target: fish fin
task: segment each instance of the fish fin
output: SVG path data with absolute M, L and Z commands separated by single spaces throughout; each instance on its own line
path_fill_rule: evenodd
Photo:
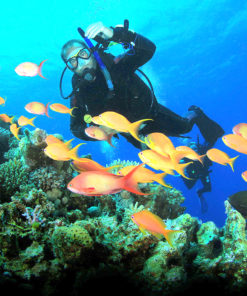
M 33 120 L 37 117 L 33 117 L 35 118 L 30 119 L 30 125 L 35 127 L 34 122 L 33 124 Z
M 105 167 L 106 172 L 107 171 L 111 171 L 113 169 L 117 168 L 122 167 L 121 163 L 120 165 L 116 165 L 109 167 Z
M 48 114 L 48 109 L 50 102 L 48 102 L 45 107 L 45 113 L 47 117 L 51 118 Z
M 74 162 L 70 163 L 71 168 L 76 171 L 80 173 L 85 171 L 87 170 L 81 170 L 77 169 L 75 165 L 72 163 Z
M 127 175 L 123 177 L 123 189 L 131 192 L 138 195 L 150 195 L 146 193 L 142 193 L 142 192 L 138 190 L 138 183 L 134 180 L 133 176 L 136 171 L 145 164 L 143 163 L 141 163 L 141 164 L 132 169 Z
M 153 232 L 150 231 L 150 233 L 158 239 L 159 239 L 159 240 L 163 238 L 163 235 L 159 233 Z
M 134 138 L 143 143 L 145 143 L 145 141 L 141 140 L 138 136 L 138 130 L 143 122 L 152 120 L 153 122 L 153 119 L 144 119 L 131 123 L 128 129 L 128 131 Z
M 143 228 L 144 227 L 138 226 L 139 230 L 141 231 L 143 235 L 146 235 L 147 233 L 147 231 Z
M 46 79 L 47 79 L 47 78 L 43 76 L 41 72 L 42 68 L 44 62 L 48 60 L 46 59 L 47 60 L 43 60 L 38 67 L 38 75 L 43 78 Z
M 107 141 L 111 146 L 115 148 L 115 147 L 112 143 L 112 138 L 114 134 L 115 133 L 112 133 L 107 136 Z
M 206 154 L 202 155 L 201 154 L 198 158 L 198 160 L 203 166 L 204 164 L 203 163 L 204 157 L 205 159 Z
M 233 165 L 235 161 L 239 156 L 239 155 L 233 158 L 230 158 L 229 163 L 229 165 L 231 166 L 233 173 L 234 171 Z
M 85 144 L 86 143 L 81 143 L 79 144 L 69 151 L 69 155 L 71 159 L 81 161 L 77 153 L 78 149 L 81 145 Z
M 71 142 L 75 139 L 74 138 L 70 140 L 63 143 L 67 146 L 67 148 L 71 149 L 69 148 L 71 148 L 71 144 L 70 146 Z
M 10 122 L 12 125 L 13 121 L 13 120 L 15 116 L 14 116 L 10 118 Z
M 158 183 L 166 187 L 171 188 L 173 187 L 169 185 L 167 185 L 164 181 L 164 179 L 167 174 L 166 172 L 164 173 L 155 174 L 153 179 Z
M 182 230 L 171 230 L 165 229 L 165 230 L 163 234 L 170 246 L 173 247 L 174 245 L 174 238 L 176 233 L 183 232 Z
M 176 167 L 176 171 L 185 178 L 189 180 L 193 180 L 191 178 L 187 177 L 184 173 L 184 169 L 189 165 L 192 163 L 194 163 L 192 162 L 194 161 L 182 164 L 178 164 Z
M 77 107 L 73 107 L 72 109 L 71 107 L 69 114 L 73 117 L 75 117 L 72 113 L 75 108 L 79 108 Z

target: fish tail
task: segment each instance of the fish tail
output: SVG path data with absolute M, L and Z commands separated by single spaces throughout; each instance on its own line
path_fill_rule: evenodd
M 239 156 L 239 155 L 233 158 L 230 158 L 229 163 L 230 167 L 231 167 L 233 172 L 234 172 L 234 168 L 233 165 L 235 161 Z
M 165 237 L 170 246 L 172 247 L 174 246 L 174 242 L 175 234 L 183 231 L 181 230 L 171 230 L 165 229 L 163 233 L 163 234 Z
M 172 188 L 172 186 L 168 185 L 164 182 L 164 179 L 167 174 L 168 173 L 158 173 L 160 174 L 155 174 L 154 178 L 154 182 L 155 181 L 160 184 L 166 187 L 171 188 Z
M 33 120 L 37 117 L 33 117 L 35 118 L 30 119 L 30 123 L 29 124 L 35 127 L 34 122 L 33 124 Z
M 144 193 L 138 190 L 138 184 L 134 179 L 133 177 L 135 172 L 141 167 L 145 164 L 143 163 L 141 163 L 141 164 L 132 169 L 127 175 L 123 177 L 123 189 L 131 192 L 138 195 L 150 195 L 145 193 Z
M 10 122 L 12 125 L 13 121 L 13 120 L 15 116 L 14 116 L 10 118 Z
M 201 154 L 198 158 L 198 160 L 203 166 L 203 161 L 206 155 L 206 154 L 202 155 Z
M 43 60 L 38 67 L 38 75 L 43 78 L 46 79 L 47 79 L 47 78 L 43 76 L 41 72 L 42 68 L 44 62 L 48 60 L 46 59 L 47 60 Z
M 145 141 L 141 140 L 138 135 L 138 131 L 140 127 L 143 122 L 152 120 L 154 119 L 144 119 L 131 123 L 128 129 L 128 131 L 134 138 L 143 143 L 145 143 Z
M 189 163 L 179 164 L 176 166 L 176 171 L 185 178 L 191 180 L 192 180 L 192 179 L 186 176 L 184 172 L 185 168 L 192 163 L 194 162 L 187 162 Z
M 77 107 L 73 107 L 72 109 L 71 107 L 69 114 L 73 117 L 75 117 L 72 113 L 75 108 L 79 108 Z
M 86 143 L 81 143 L 79 144 L 69 151 L 69 157 L 70 155 L 71 159 L 81 161 L 81 158 L 78 156 L 77 151 L 78 153 L 78 148 L 82 145 Z
M 48 114 L 48 109 L 50 102 L 48 102 L 45 107 L 45 113 L 47 117 L 51 118 Z
M 114 134 L 115 133 L 110 133 L 112 134 L 107 135 L 107 141 L 111 146 L 115 148 L 115 147 L 112 143 L 112 138 Z

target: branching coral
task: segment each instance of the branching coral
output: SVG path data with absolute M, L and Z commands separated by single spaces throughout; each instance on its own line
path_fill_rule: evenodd
M 0 165 L 0 185 L 1 201 L 5 201 L 9 199 L 11 195 L 18 191 L 21 185 L 27 184 L 28 180 L 28 175 L 29 173 L 25 165 L 20 159 L 15 158 L 12 160 L 10 160 Z

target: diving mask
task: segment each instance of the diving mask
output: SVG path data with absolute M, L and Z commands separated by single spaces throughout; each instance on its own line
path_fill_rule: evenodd
M 74 70 L 78 67 L 78 59 L 88 60 L 91 56 L 91 52 L 88 48 L 84 48 L 79 50 L 78 50 L 76 54 L 71 57 L 66 61 L 66 65 L 69 69 L 73 71 Z

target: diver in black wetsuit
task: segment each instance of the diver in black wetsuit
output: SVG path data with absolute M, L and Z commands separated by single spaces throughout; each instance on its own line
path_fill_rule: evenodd
M 64 71 L 68 68 L 74 72 L 72 80 L 73 91 L 69 97 L 71 97 L 71 107 L 78 107 L 73 110 L 70 127 L 72 133 L 78 138 L 89 141 L 95 141 L 86 135 L 84 131 L 88 124 L 82 120 L 87 113 L 94 117 L 105 111 L 114 111 L 123 115 L 131 122 L 146 118 L 150 118 L 154 121 L 147 122 L 139 131 L 140 136 L 155 132 L 160 132 L 170 136 L 178 136 L 189 132 L 192 128 L 194 124 L 197 124 L 204 138 L 212 146 L 218 138 L 224 134 L 223 129 L 215 122 L 206 116 L 202 110 L 195 106 L 191 106 L 187 117 L 181 117 L 157 102 L 153 92 L 135 72 L 141 66 L 151 59 L 155 51 L 156 47 L 153 42 L 142 36 L 130 30 L 126 26 L 111 28 L 106 27 L 100 22 L 88 26 L 84 36 L 84 41 L 80 40 L 70 40 L 63 46 L 61 54 L 63 60 L 66 64 Z M 105 43 L 109 44 L 110 40 L 121 44 L 128 49 L 125 54 L 116 57 L 110 54 L 105 52 Z M 122 133 L 123 136 L 137 148 L 141 149 L 141 143 L 128 134 Z M 89 38 L 94 39 L 98 42 L 97 50 L 88 43 Z M 62 84 L 63 72 L 60 82 L 60 89 L 62 95 Z
M 186 176 L 190 178 L 191 179 L 187 179 L 183 178 L 182 179 L 188 189 L 192 189 L 199 179 L 201 182 L 202 186 L 201 188 L 197 190 L 197 194 L 200 200 L 201 208 L 201 212 L 203 213 L 207 212 L 208 207 L 205 199 L 202 193 L 211 192 L 211 184 L 210 173 L 213 171 L 209 169 L 212 165 L 212 161 L 207 157 L 206 156 L 203 160 L 203 166 L 199 161 L 195 161 L 185 169 L 186 173 Z M 197 139 L 197 143 L 193 142 L 190 142 L 188 146 L 198 153 L 199 155 L 203 155 L 206 154 L 207 150 L 211 148 L 211 145 L 206 142 L 204 144 L 200 144 L 199 140 L 199 136 Z M 186 162 L 192 161 L 190 159 L 184 158 L 183 161 Z

